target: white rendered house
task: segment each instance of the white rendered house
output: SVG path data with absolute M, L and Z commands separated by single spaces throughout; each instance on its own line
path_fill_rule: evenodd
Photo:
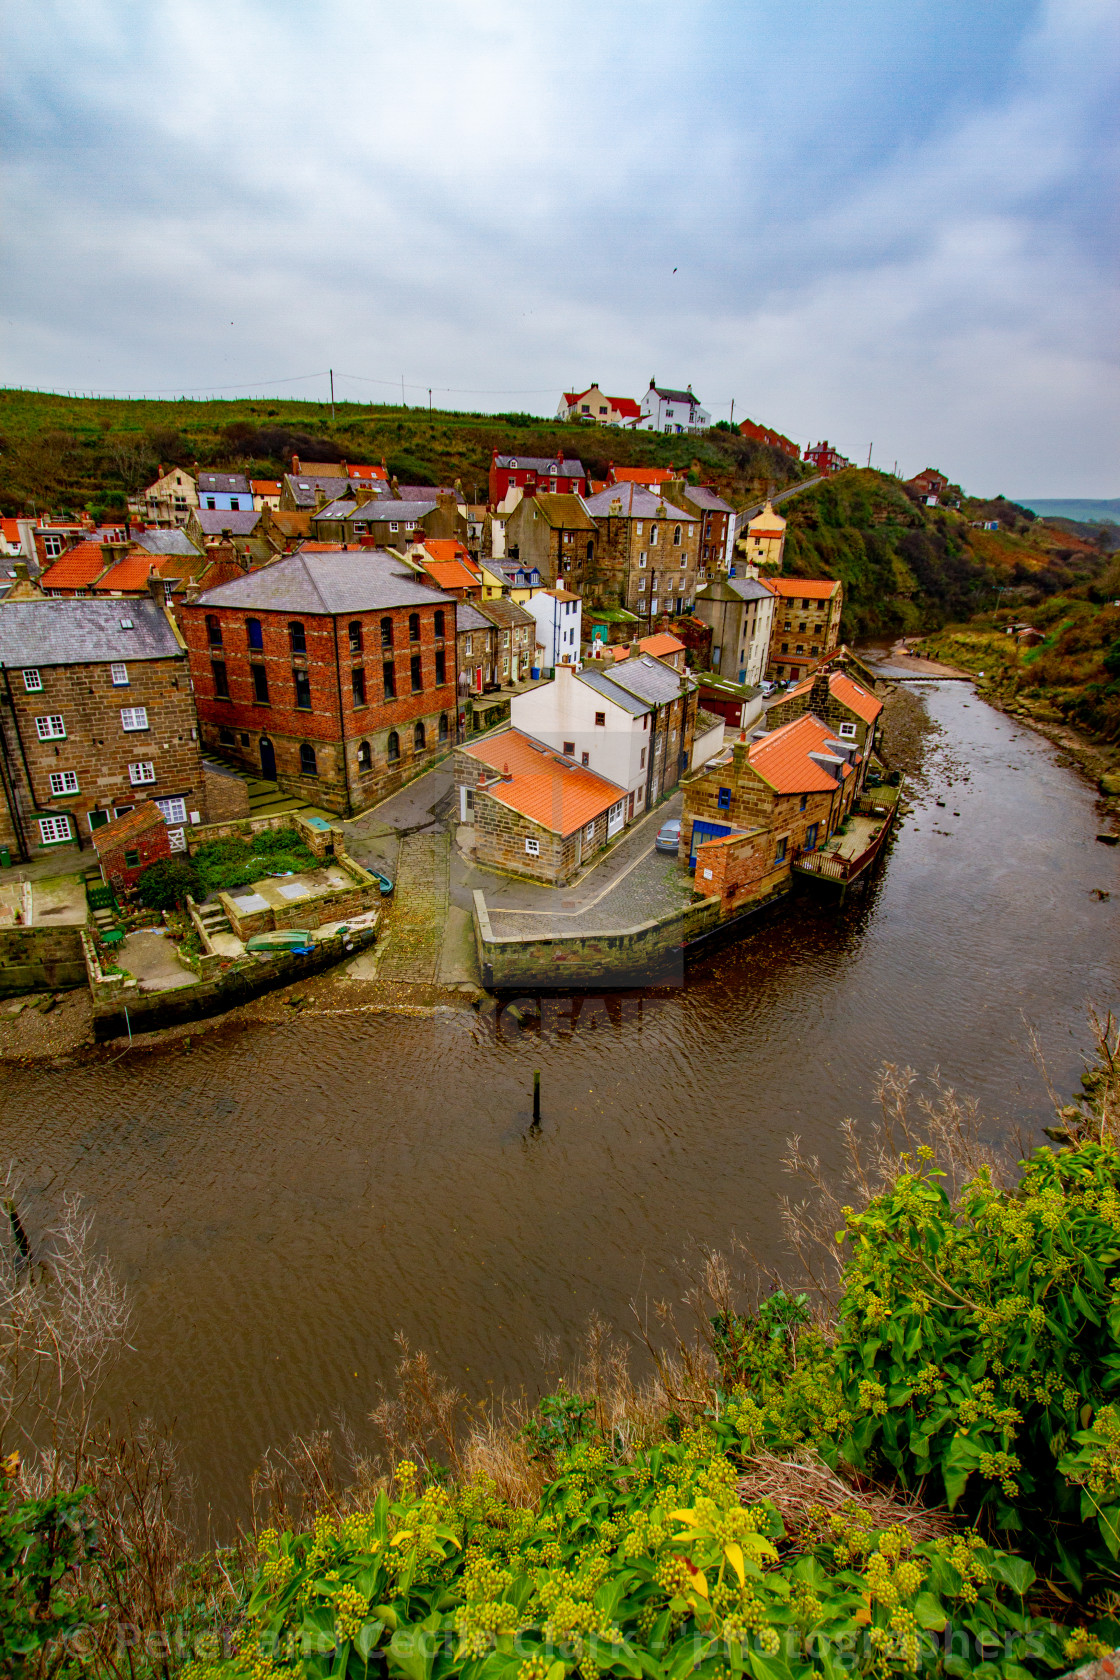
M 650 705 L 620 688 L 599 671 L 579 671 L 575 666 L 559 663 L 554 680 L 511 699 L 511 726 L 531 735 L 627 791 L 627 818 L 644 811 L 651 744 Z
M 689 386 L 684 390 L 657 387 L 652 378 L 649 388 L 641 400 L 640 407 L 641 413 L 635 428 L 674 434 L 696 433 L 707 429 L 711 423 L 711 414 L 702 407 Z

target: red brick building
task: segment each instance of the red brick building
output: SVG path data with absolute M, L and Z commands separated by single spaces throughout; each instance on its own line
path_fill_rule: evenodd
M 826 476 L 839 471 L 851 465 L 850 461 L 842 455 L 825 440 L 804 450 L 804 459 L 816 467 L 819 473 Z
M 588 480 L 582 465 L 578 460 L 564 458 L 560 451 L 555 458 L 501 455 L 495 450 L 492 454 L 489 476 L 489 500 L 492 508 L 502 501 L 511 486 L 520 487 L 528 493 L 534 493 L 538 490 L 561 492 L 583 495 L 588 491 Z
M 368 808 L 421 772 L 454 741 L 456 697 L 455 601 L 421 581 L 400 558 L 373 549 L 293 555 L 215 588 L 181 610 L 203 742 L 219 754 L 319 806 L 348 816 Z
M 167 825 L 160 810 L 151 801 L 145 801 L 134 809 L 95 831 L 94 845 L 105 881 L 118 892 L 131 890 L 145 869 L 161 859 L 172 856 Z
M 146 799 L 156 801 L 166 820 L 173 849 L 185 850 L 184 826 L 208 820 L 205 780 L 185 649 L 165 608 L 151 599 L 60 599 L 7 603 L 0 608 L 0 842 L 26 859 L 44 847 L 87 842 L 89 835 Z
M 793 441 L 771 429 L 760 425 L 748 419 L 742 422 L 738 428 L 740 433 L 744 437 L 776 449 L 796 460 L 801 459 L 801 451 Z

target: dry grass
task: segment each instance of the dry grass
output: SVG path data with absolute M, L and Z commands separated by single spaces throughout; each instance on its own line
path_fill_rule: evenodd
M 815 1454 L 806 1450 L 786 1459 L 762 1450 L 753 1454 L 738 1485 L 742 1502 L 748 1506 L 769 1499 L 779 1511 L 788 1535 L 795 1536 L 815 1531 L 821 1510 L 828 1516 L 863 1512 L 876 1530 L 896 1523 L 906 1528 L 915 1544 L 952 1532 L 955 1525 L 947 1510 L 925 1508 L 915 1499 L 905 1499 L 891 1492 L 862 1483 L 853 1485 L 843 1479 Z

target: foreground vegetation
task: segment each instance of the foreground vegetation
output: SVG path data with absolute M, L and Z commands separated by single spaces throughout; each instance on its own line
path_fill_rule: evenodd
M 92 1263 L 64 1236 L 50 1278 L 10 1257 L 6 1307 L 7 1430 L 51 1427 L 52 1447 L 8 1459 L 0 1505 L 0 1661 L 9 1673 L 68 1674 L 81 1666 L 118 1677 L 182 1668 L 187 1680 L 400 1676 L 407 1680 L 565 1680 L 565 1676 L 788 1680 L 810 1675 L 977 1674 L 988 1680 L 1057 1673 L 1118 1643 L 1120 1628 L 1120 1154 L 1120 1038 L 1106 1021 L 1082 1099 L 1058 1111 L 1055 1148 L 1036 1149 L 1009 1172 L 979 1144 L 976 1117 L 947 1090 L 915 1110 L 906 1073 L 885 1077 L 882 1129 L 862 1144 L 851 1127 L 852 1202 L 841 1207 L 810 1160 L 791 1160 L 818 1183 L 815 1201 L 789 1208 L 789 1230 L 806 1275 L 802 1293 L 769 1286 L 749 1309 L 735 1304 L 727 1269 L 714 1257 L 691 1300 L 704 1335 L 676 1333 L 671 1313 L 651 1351 L 655 1377 L 639 1386 L 600 1329 L 577 1372 L 532 1410 L 481 1418 L 405 1348 L 398 1392 L 373 1412 L 382 1455 L 356 1456 L 343 1480 L 325 1435 L 266 1465 L 257 1481 L 258 1524 L 236 1549 L 196 1562 L 174 1541 L 173 1476 L 154 1438 L 98 1436 L 69 1386 L 32 1349 L 69 1336 L 57 1285 Z M 83 1336 L 103 1317 L 119 1332 L 124 1300 L 102 1263 L 86 1290 Z

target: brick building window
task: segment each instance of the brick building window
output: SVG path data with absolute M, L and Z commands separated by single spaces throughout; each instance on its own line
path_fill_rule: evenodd
M 25 690 L 29 692 L 39 692 L 44 687 L 39 669 L 24 669 L 23 676 Z
M 246 623 L 248 649 L 255 651 L 263 651 L 263 633 L 260 621 L 255 618 L 247 618 Z
M 680 525 L 676 525 L 674 528 L 673 541 L 673 546 L 680 546 L 682 539 L 682 529 Z
M 445 635 L 445 615 L 443 609 L 437 609 L 434 615 L 434 632 L 436 639 L 443 639 Z
M 382 648 L 392 648 L 393 644 L 393 620 L 389 617 L 383 617 L 380 621 L 380 628 L 381 644 Z
M 799 811 L 804 812 L 807 808 L 807 795 L 802 795 L 799 802 Z
M 269 695 L 266 666 L 255 663 L 250 665 L 250 672 L 252 677 L 255 703 L 269 704 Z
M 441 648 L 436 650 L 435 657 L 435 679 L 437 687 L 446 683 L 446 657 L 445 650 Z
M 148 722 L 147 711 L 145 707 L 121 708 L 121 718 L 122 728 L 127 732 L 147 730 L 149 726 Z M 222 668 L 224 674 L 224 664 Z
M 79 789 L 78 778 L 75 772 L 68 771 L 52 773 L 49 776 L 50 789 L 52 796 L 77 793 Z
M 383 665 L 383 687 L 385 699 L 395 698 L 396 694 L 395 677 L 395 668 L 392 661 L 385 661 Z
M 306 638 L 304 624 L 298 621 L 291 621 L 288 625 L 288 632 L 291 654 L 306 654 Z
M 135 868 L 139 866 L 140 860 L 140 854 L 138 849 L 126 850 L 124 856 L 124 863 L 127 868 Z
M 840 725 L 839 729 L 839 733 L 842 738 L 855 738 L 857 731 L 857 725 L 853 722 L 845 722 Z
M 408 621 L 409 639 L 412 642 L 419 641 L 420 637 L 420 620 L 419 613 L 410 613 Z
M 42 845 L 46 845 L 67 842 L 72 838 L 72 832 L 70 819 L 64 816 L 38 818 Z
M 731 805 L 731 789 L 727 787 L 720 787 L 718 791 L 717 800 L 717 805 L 720 810 L 729 810 Z
M 411 657 L 410 663 L 411 685 L 412 692 L 416 693 L 422 691 L 422 674 L 421 657 L 418 653 Z
M 154 783 L 156 779 L 154 766 L 154 762 L 141 761 L 129 764 L 129 770 L 130 782 L 136 786 Z
M 35 722 L 39 740 L 66 739 L 66 731 L 63 716 L 58 713 L 42 717 L 36 717 Z
M 464 648 L 464 656 L 468 658 L 472 657 L 472 637 L 469 635 L 465 637 Z
M 312 710 L 311 688 L 309 676 L 306 671 L 298 669 L 293 672 L 295 691 L 295 709 Z
M 352 694 L 354 706 L 364 706 L 366 702 L 366 688 L 364 667 L 354 667 L 351 674 L 352 682 Z
M 426 733 L 424 724 L 422 720 L 418 720 L 414 727 L 414 750 L 418 752 L 425 750 L 426 744 Z
M 442 713 L 439 718 L 438 731 L 439 742 L 444 743 L 448 740 L 449 734 L 449 721 L 446 713 Z
M 387 744 L 387 757 L 390 764 L 399 762 L 400 756 L 400 748 L 399 735 L 395 730 L 389 733 Z
M 314 747 L 308 743 L 302 743 L 300 747 L 300 774 L 316 776 L 318 772 L 316 753 Z
M 230 695 L 226 663 L 222 660 L 211 660 L 211 666 L 216 698 L 230 700 Z
M 775 850 L 775 863 L 780 863 L 784 861 L 787 853 L 788 837 L 782 837 L 777 840 Z
M 525 848 L 526 854 L 535 857 L 540 856 L 540 844 L 538 840 L 534 838 L 527 838 L 525 841 Z
M 359 743 L 357 754 L 357 766 L 359 773 L 366 773 L 372 771 L 373 767 L 372 751 L 369 741 L 363 741 Z
M 223 745 L 233 746 L 237 745 L 235 732 L 226 726 L 219 729 L 219 742 Z
M 363 649 L 363 633 L 360 621 L 351 621 L 348 626 L 348 632 L 349 650 L 351 655 L 360 654 Z
M 109 666 L 112 686 L 129 686 L 129 679 L 127 665 L 123 663 L 113 663 Z
M 221 622 L 215 614 L 207 614 L 205 620 L 209 645 L 213 647 L 221 647 L 223 642 Z

